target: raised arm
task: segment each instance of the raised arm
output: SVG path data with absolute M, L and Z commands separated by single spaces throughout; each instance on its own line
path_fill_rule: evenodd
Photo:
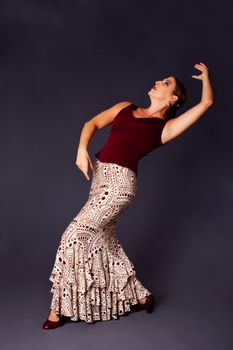
M 202 81 L 202 94 L 201 101 L 184 113 L 179 116 L 167 121 L 167 122 L 164 128 L 161 137 L 163 145 L 164 144 L 175 138 L 180 135 L 198 120 L 210 107 L 213 103 L 213 93 L 211 85 L 209 78 L 208 68 L 203 63 L 195 64 L 194 67 L 198 69 L 202 72 L 199 76 L 193 75 L 191 76 L 194 78 Z

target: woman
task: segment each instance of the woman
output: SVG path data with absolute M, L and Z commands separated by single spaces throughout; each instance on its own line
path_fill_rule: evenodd
M 208 69 L 204 63 L 194 65 L 202 74 L 191 76 L 196 79 L 202 80 L 202 94 L 201 101 L 180 116 L 175 117 L 176 111 L 186 100 L 186 90 L 182 83 L 175 77 L 171 76 L 161 81 L 157 81 L 148 93 L 152 104 L 147 108 L 141 108 L 127 101 L 119 103 L 97 115 L 85 123 L 80 138 L 76 162 L 77 166 L 89 181 L 88 164 L 93 172 L 92 180 L 88 200 L 77 215 L 68 226 L 63 234 L 58 248 L 54 265 L 49 279 L 53 284 L 51 290 L 53 294 L 49 316 L 42 326 L 45 329 L 52 329 L 61 325 L 67 316 L 72 321 L 84 320 L 88 323 L 92 323 L 97 320 L 105 320 L 116 319 L 132 310 L 134 305 L 145 308 L 147 312 L 152 312 L 153 306 L 153 294 L 145 288 L 137 277 L 134 266 L 128 258 L 116 237 L 115 231 L 117 220 L 120 214 L 127 209 L 135 198 L 137 187 L 137 167 L 139 159 L 158 147 L 163 145 L 180 135 L 199 119 L 213 103 L 213 95 L 209 77 Z M 87 147 L 95 131 L 106 126 L 111 123 L 112 127 L 110 134 L 105 144 L 99 152 L 95 154 L 97 158 L 94 167 L 88 153 Z

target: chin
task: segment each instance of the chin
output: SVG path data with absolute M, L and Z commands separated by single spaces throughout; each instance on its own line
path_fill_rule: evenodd
M 148 94 L 150 97 L 151 98 L 152 96 L 152 99 L 154 95 L 152 91 L 150 90 L 149 89 Z

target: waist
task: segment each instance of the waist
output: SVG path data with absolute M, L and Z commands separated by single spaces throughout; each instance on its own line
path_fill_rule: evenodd
M 103 163 L 109 163 L 114 164 L 120 167 L 121 168 L 125 168 L 129 170 L 132 174 L 133 176 L 137 177 L 138 171 L 138 160 L 132 159 L 128 159 L 126 155 L 125 154 L 123 158 L 120 153 L 104 153 L 102 150 L 96 153 L 95 154 L 95 158 L 96 156 L 97 160 Z

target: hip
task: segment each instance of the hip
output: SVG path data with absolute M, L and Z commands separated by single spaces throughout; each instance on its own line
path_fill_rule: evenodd
M 91 187 L 90 191 L 93 193 L 101 189 L 110 189 L 112 193 L 116 194 L 116 195 L 120 193 L 123 196 L 135 197 L 137 190 L 137 177 L 134 171 L 127 167 L 122 166 L 118 164 L 109 162 L 103 162 L 96 158 L 94 165 L 94 169 L 92 175 Z

